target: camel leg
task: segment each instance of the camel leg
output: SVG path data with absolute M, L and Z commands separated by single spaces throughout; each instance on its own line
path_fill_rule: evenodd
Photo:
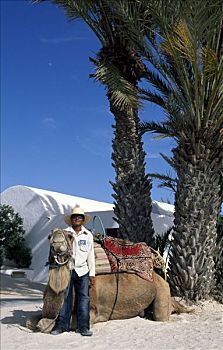
M 43 301 L 42 316 L 39 320 L 39 321 L 36 325 L 37 330 L 43 333 L 50 333 L 52 329 L 53 329 L 55 325 L 56 319 L 63 304 L 64 300 L 64 292 L 60 292 L 59 294 L 55 294 L 55 292 L 48 286 L 47 286 L 44 292 Z
M 156 296 L 153 303 L 153 317 L 155 321 L 162 321 L 160 322 L 168 321 L 170 317 L 171 313 L 171 300 L 170 289 L 168 284 L 162 277 L 157 274 L 154 274 L 154 283 L 156 287 Z
M 43 302 L 42 317 L 45 318 L 53 319 L 57 317 L 61 308 L 62 308 L 64 300 L 64 292 L 60 292 L 59 294 L 55 294 L 55 293 L 51 288 L 47 286 L 46 289 L 46 291 L 44 293 Z
M 90 322 L 92 326 L 96 321 L 97 315 L 98 317 L 97 306 L 97 292 L 96 285 L 92 286 L 91 285 L 89 293 L 90 295 Z M 96 280 L 95 283 L 97 283 Z

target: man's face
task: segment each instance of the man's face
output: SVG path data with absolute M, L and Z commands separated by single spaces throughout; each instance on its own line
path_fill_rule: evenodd
M 71 220 L 72 226 L 80 226 L 82 225 L 84 220 L 84 216 L 83 215 L 75 214 L 71 216 Z

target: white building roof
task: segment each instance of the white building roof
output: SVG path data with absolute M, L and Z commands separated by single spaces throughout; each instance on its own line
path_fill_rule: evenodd
M 59 206 L 71 206 L 73 207 L 78 206 L 82 207 L 85 211 L 86 212 L 93 212 L 108 211 L 113 210 L 114 205 L 106 202 L 101 202 L 94 200 L 75 196 L 56 192 L 25 186 L 20 186 L 23 188 L 27 188 L 37 194 L 42 198 L 44 198 L 46 202 L 50 202 L 50 198 L 56 200 Z M 18 190 L 18 186 L 14 186 L 17 188 Z

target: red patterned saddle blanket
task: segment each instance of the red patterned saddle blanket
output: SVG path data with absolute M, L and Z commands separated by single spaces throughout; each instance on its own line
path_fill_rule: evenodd
M 151 249 L 144 242 L 136 243 L 126 240 L 110 237 L 108 236 L 100 240 L 101 247 L 103 248 L 107 256 L 108 260 L 110 264 L 110 268 L 112 273 L 118 272 L 122 272 L 135 273 L 141 277 L 149 281 L 153 282 L 153 258 Z M 98 265 L 97 252 L 96 255 L 96 275 L 97 273 Z

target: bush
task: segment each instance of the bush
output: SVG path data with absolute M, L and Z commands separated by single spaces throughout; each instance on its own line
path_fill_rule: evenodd
M 2 266 L 4 262 L 5 258 L 5 254 L 3 245 L 1 245 L 0 248 L 0 266 Z
M 24 244 L 24 242 L 20 242 L 17 246 L 14 247 L 14 252 L 13 250 L 14 258 L 15 263 L 16 261 L 17 266 L 22 268 L 31 266 L 30 265 L 32 260 L 32 255 L 30 247 L 29 247 Z
M 5 205 L 0 205 L 0 239 L 1 243 L 0 252 L 0 266 L 2 266 L 4 262 L 5 258 L 12 260 L 16 263 L 18 267 L 30 267 L 32 257 L 31 250 L 26 244 L 24 237 L 25 232 L 23 228 L 23 219 L 19 215 L 19 214 L 14 212 L 14 210 L 11 206 Z

